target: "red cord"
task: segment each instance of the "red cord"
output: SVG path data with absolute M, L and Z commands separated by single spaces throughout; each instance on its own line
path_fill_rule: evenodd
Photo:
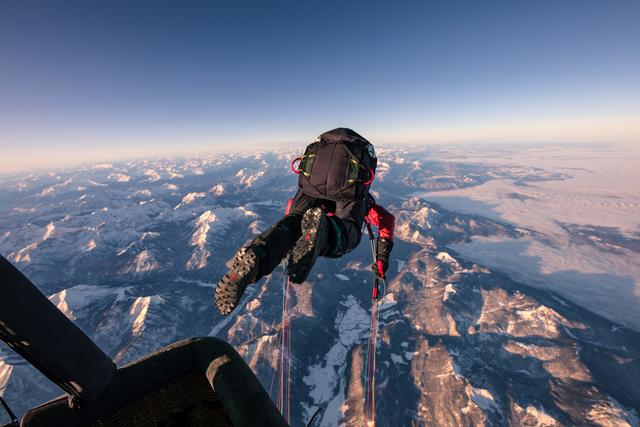
M 375 173 L 373 169 L 371 169 L 369 170 L 371 175 L 370 179 L 363 183 L 363 185 L 367 186 L 371 184 L 373 181 L 375 177 Z
M 383 262 L 382 260 L 378 260 L 377 263 L 377 265 L 379 276 L 380 277 L 384 279 L 385 275 L 384 269 L 383 266 Z
M 290 165 L 292 172 L 296 174 L 296 175 L 300 174 L 300 170 L 294 167 L 294 164 L 298 161 L 302 160 L 302 157 L 297 157 L 292 161 Z
M 377 301 L 373 300 L 370 329 L 367 356 L 366 370 L 367 372 L 366 378 L 364 414 L 366 419 L 375 423 L 375 373 L 376 357 L 377 335 Z
M 291 395 L 291 337 L 293 313 L 293 308 L 290 287 L 291 289 L 291 283 L 287 277 L 287 283 L 283 293 L 283 309 L 281 325 L 281 342 L 279 362 L 279 379 L 277 405 L 281 413 L 290 425 L 291 409 L 290 401 Z
M 288 367 L 287 384 L 287 421 L 289 425 L 290 423 L 291 411 L 290 407 L 291 395 L 291 368 L 292 362 L 291 362 L 292 330 L 293 309 L 291 297 L 290 295 L 289 300 L 289 309 L 288 313 L 289 321 L 289 332 L 287 360 Z

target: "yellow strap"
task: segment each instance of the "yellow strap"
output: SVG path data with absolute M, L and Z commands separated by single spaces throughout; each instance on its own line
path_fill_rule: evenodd
M 304 176 L 309 177 L 310 175 L 310 173 L 308 173 L 301 169 L 300 165 L 302 164 L 303 160 L 307 157 L 314 157 L 317 155 L 315 154 L 311 154 L 307 155 L 304 155 L 300 157 L 300 160 L 298 164 L 298 172 L 303 174 Z
M 356 165 L 366 171 L 367 170 L 366 167 L 364 167 L 361 163 L 356 160 L 352 158 L 351 160 L 350 158 L 350 162 Z

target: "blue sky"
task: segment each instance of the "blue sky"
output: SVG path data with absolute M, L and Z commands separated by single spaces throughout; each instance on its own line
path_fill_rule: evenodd
M 294 143 L 305 143 L 322 131 L 338 126 L 350 126 L 377 143 L 424 143 L 558 141 L 638 141 L 640 131 L 640 77 L 640 1 L 415 1 L 93 1 L 11 1 L 0 2 L 0 142 L 5 154 L 0 162 L 0 171 L 68 162 Z

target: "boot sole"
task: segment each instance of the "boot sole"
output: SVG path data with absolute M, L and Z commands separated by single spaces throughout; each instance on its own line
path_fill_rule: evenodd
M 288 273 L 291 280 L 295 283 L 301 283 L 305 281 L 319 254 L 319 250 L 327 245 L 328 236 L 326 231 L 327 221 L 321 208 L 315 208 L 305 212 L 301 224 L 302 234 L 296 243 L 292 251 L 289 264 Z
M 215 304 L 221 315 L 229 315 L 237 306 L 246 288 L 249 284 L 254 282 L 257 275 L 257 257 L 255 253 L 251 248 L 245 247 L 240 250 L 228 264 L 229 270 L 220 281 L 215 290 Z

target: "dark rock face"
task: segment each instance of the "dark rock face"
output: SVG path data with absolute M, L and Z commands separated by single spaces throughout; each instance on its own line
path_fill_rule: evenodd
M 584 226 L 573 224 L 564 224 L 559 224 L 565 229 L 575 244 L 585 244 L 593 246 L 604 251 L 610 251 L 616 253 L 620 253 L 625 249 L 636 253 L 640 253 L 640 238 L 628 237 L 619 232 L 616 228 L 609 227 Z
M 379 200 L 397 216 L 397 237 L 380 320 L 377 354 L 376 424 L 380 426 L 557 425 L 638 425 L 640 404 L 640 334 L 598 316 L 551 293 L 530 287 L 462 258 L 446 246 L 468 241 L 474 236 L 503 236 L 516 239 L 536 233 L 478 216 L 450 212 L 413 194 L 421 189 L 470 187 L 507 174 L 523 182 L 567 178 L 538 170 L 493 169 L 486 166 L 425 161 L 427 152 L 411 150 L 381 151 L 378 157 L 396 159 L 380 165 Z M 283 288 L 286 284 L 282 267 L 248 289 L 240 307 L 229 317 L 222 319 L 212 307 L 212 289 L 236 248 L 279 217 L 295 182 L 286 172 L 288 155 L 278 153 L 142 164 L 112 165 L 110 169 L 61 172 L 53 184 L 45 177 L 13 178 L 0 184 L 0 250 L 30 276 L 53 301 L 121 365 L 173 341 L 190 336 L 215 335 L 230 341 L 259 376 L 264 386 L 277 401 Z M 339 260 L 320 259 L 306 283 L 292 287 L 294 309 L 291 368 L 291 425 L 305 424 L 320 407 L 315 425 L 367 426 L 364 411 L 364 371 L 371 307 L 371 263 L 368 242 L 363 241 L 358 249 Z M 20 412 L 59 393 L 42 377 L 3 346 L 0 351 L 0 392 Z

